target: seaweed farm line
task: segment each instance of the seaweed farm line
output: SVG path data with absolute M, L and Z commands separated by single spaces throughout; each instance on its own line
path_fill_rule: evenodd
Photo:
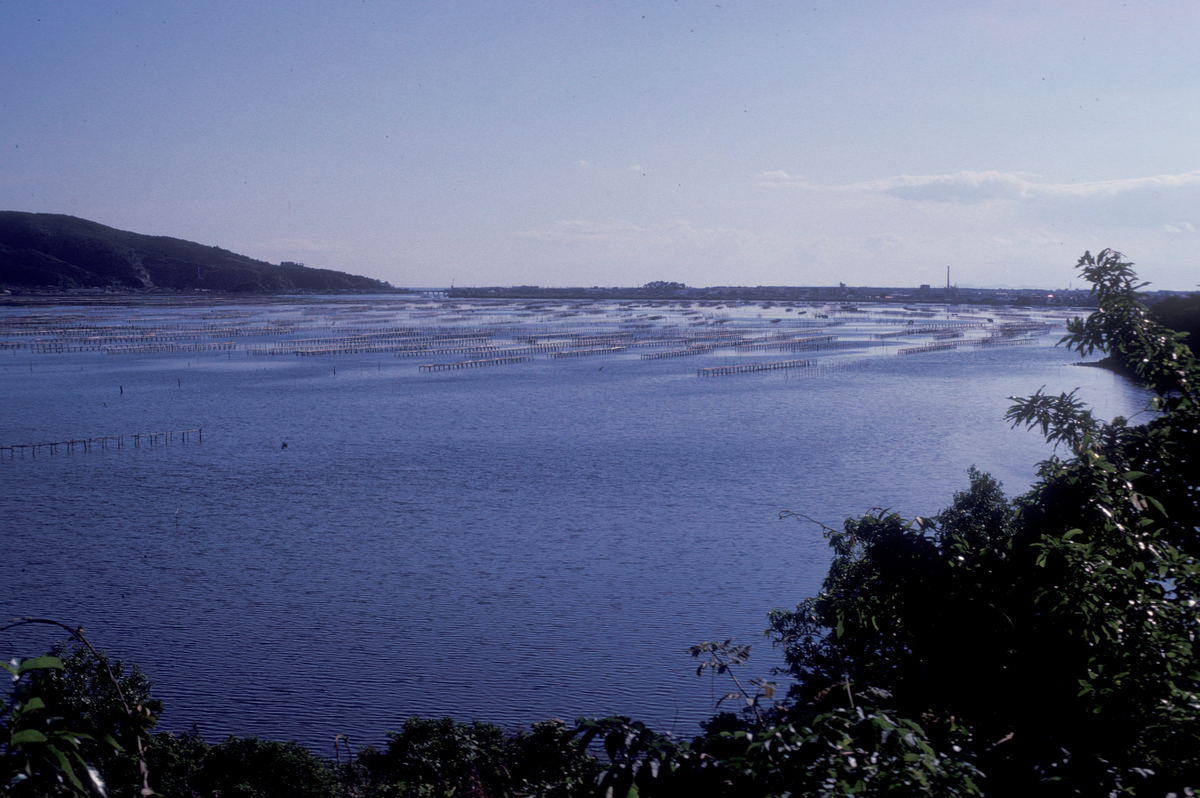
M 138 433 L 26 444 L 0 445 L 0 452 L 8 451 L 11 459 L 18 451 L 23 455 L 27 451 L 34 456 L 42 449 L 48 449 L 52 455 L 61 447 L 68 452 L 74 452 L 77 447 L 86 452 L 98 445 L 103 449 L 111 447 L 122 448 L 128 443 L 133 446 L 140 446 L 143 441 L 150 445 L 154 445 L 160 441 L 164 444 L 169 444 L 178 436 L 181 441 L 188 441 L 193 433 L 202 442 L 202 429 L 191 429 L 164 432 Z
M 304 298 L 255 306 L 209 298 L 166 311 L 153 305 L 45 308 L 29 311 L 9 307 L 0 314 L 0 351 L 37 358 L 84 353 L 154 356 L 245 352 L 247 356 L 339 357 L 383 355 L 413 359 L 416 373 L 439 374 L 496 366 L 520 366 L 536 360 L 569 361 L 579 358 L 636 361 L 671 370 L 671 359 L 685 356 L 701 360 L 695 367 L 698 376 L 734 375 L 805 369 L 816 375 L 836 373 L 852 356 L 878 358 L 1035 343 L 1038 337 L 1062 326 L 1071 313 L 1059 307 L 1035 311 L 934 304 L 899 309 L 892 305 L 850 305 L 814 302 L 590 301 L 450 300 L 401 296 L 349 298 Z M 805 352 L 807 359 L 769 361 L 742 359 L 764 351 Z
M 523 356 L 515 357 L 497 358 L 469 361 L 463 361 L 451 363 L 430 364 L 420 365 L 420 371 L 439 371 L 500 365 L 530 361 L 533 357 Z
M 701 368 L 697 370 L 698 376 L 714 376 L 773 370 L 810 367 L 816 364 L 815 360 L 796 360 L 747 364 L 742 364 L 730 366 Z

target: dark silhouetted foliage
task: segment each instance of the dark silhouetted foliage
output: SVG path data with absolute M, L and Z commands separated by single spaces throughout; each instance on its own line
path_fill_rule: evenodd
M 1167 297 L 1150 306 L 1151 317 L 1157 324 L 1180 333 L 1185 333 L 1189 336 L 1180 340 L 1194 350 L 1196 345 L 1200 340 L 1200 293 L 1193 293 L 1188 295 Z
M 1073 394 L 1020 398 L 1008 414 L 1014 424 L 1036 427 L 1065 454 L 1042 462 L 1034 488 L 1010 505 L 989 476 L 972 471 L 970 488 L 937 517 L 932 536 L 922 526 L 885 511 L 846 522 L 844 530 L 827 532 L 836 557 L 820 594 L 791 612 L 774 613 L 771 627 L 797 682 L 793 693 L 800 716 L 873 688 L 890 696 L 881 704 L 907 716 L 966 724 L 974 738 L 973 762 L 987 775 L 985 787 L 1002 792 L 1078 790 L 1090 794 L 1179 790 L 1193 782 L 1200 762 L 1200 675 L 1193 643 L 1199 620 L 1196 603 L 1200 577 L 1195 456 L 1200 424 L 1196 403 L 1194 358 L 1174 333 L 1154 323 L 1136 298 L 1134 274 L 1117 252 L 1081 257 L 1080 268 L 1095 287 L 1099 312 L 1071 322 L 1064 342 L 1084 355 L 1096 350 L 1115 354 L 1133 367 L 1140 382 L 1154 391 L 1153 411 L 1142 425 L 1097 420 Z

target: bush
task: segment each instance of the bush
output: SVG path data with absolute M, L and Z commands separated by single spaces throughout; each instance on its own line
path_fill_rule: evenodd
M 64 668 L 39 672 L 36 688 L 45 701 L 48 712 L 57 718 L 56 725 L 88 735 L 81 739 L 81 753 L 101 774 L 111 796 L 137 795 L 142 782 L 138 754 L 138 738 L 144 746 L 150 741 L 149 733 L 162 709 L 162 703 L 151 697 L 152 684 L 136 665 L 126 666 L 122 661 L 110 658 L 101 650 L 95 654 L 83 645 L 60 644 L 51 647 L 50 655 L 60 658 Z
M 1001 793 L 1074 790 L 1088 795 L 1180 790 L 1195 782 L 1200 760 L 1200 676 L 1193 641 L 1199 621 L 1200 533 L 1196 455 L 1200 426 L 1195 385 L 1200 374 L 1190 351 L 1174 333 L 1152 322 L 1137 298 L 1133 271 L 1118 253 L 1106 250 L 1094 258 L 1086 252 L 1079 264 L 1100 306 L 1090 318 L 1073 320 L 1063 341 L 1082 354 L 1104 350 L 1131 366 L 1140 382 L 1155 392 L 1152 418 L 1142 425 L 1097 420 L 1073 394 L 1020 398 L 1007 415 L 1013 424 L 1039 428 L 1049 441 L 1067 451 L 1040 464 L 1037 483 L 1025 496 L 1008 503 L 991 477 L 971 469 L 969 488 L 933 520 L 910 521 L 885 511 L 846 522 L 842 531 L 826 530 L 835 558 L 819 595 L 771 618 L 772 637 L 785 650 L 799 719 L 846 703 L 870 690 L 889 698 L 877 704 L 909 717 L 968 726 L 980 745 L 972 760 L 988 776 L 982 784 Z
M 147 758 L 150 777 L 149 782 L 156 795 L 172 798 L 191 798 L 195 793 L 194 788 L 200 783 L 198 774 L 211 747 L 194 727 L 191 731 L 178 735 L 168 732 L 163 732 L 153 736 L 147 748 Z
M 558 720 L 534 724 L 530 731 L 507 735 L 497 726 L 484 723 L 461 723 L 450 718 L 434 719 L 409 718 L 399 732 L 389 732 L 387 752 L 365 747 L 359 758 L 359 766 L 367 772 L 372 795 L 477 796 L 556 796 L 574 794 L 580 786 L 591 781 L 596 771 L 595 760 L 575 745 L 565 724 Z
M 298 743 L 262 740 L 252 736 L 241 738 L 232 736 L 207 750 L 194 782 L 196 791 L 204 795 L 218 794 L 224 798 L 328 798 L 335 795 L 336 778 L 330 764 Z

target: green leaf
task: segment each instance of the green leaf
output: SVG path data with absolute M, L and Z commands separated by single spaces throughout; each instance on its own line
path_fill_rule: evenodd
M 96 740 L 93 736 L 89 734 L 81 732 L 65 730 L 52 732 L 54 736 L 73 746 L 77 747 L 79 740 Z
M 55 748 L 50 748 L 50 753 L 57 759 L 60 769 L 76 789 L 80 792 L 85 792 L 85 788 L 75 773 L 66 754 Z
M 11 737 L 11 744 L 16 745 L 34 743 L 43 743 L 47 741 L 46 735 L 39 731 L 34 729 L 22 729 L 13 733 Z
M 35 669 L 63 669 L 63 662 L 57 657 L 47 655 L 23 660 L 18 667 L 17 673 L 22 674 Z

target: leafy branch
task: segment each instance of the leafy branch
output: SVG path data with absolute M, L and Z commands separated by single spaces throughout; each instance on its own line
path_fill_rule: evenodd
M 41 669 L 63 669 L 63 663 L 58 657 L 46 656 L 3 665 L 10 673 L 16 686 L 10 716 L 9 750 L 25 759 L 22 781 L 35 775 L 34 761 L 40 761 L 49 764 L 58 777 L 79 794 L 106 794 L 104 784 L 95 768 L 85 761 L 79 751 L 79 740 L 94 740 L 94 736 L 80 732 L 58 729 L 43 731 L 28 726 L 46 709 L 45 701 L 32 689 L 20 690 L 19 684 L 25 675 Z M 140 795 L 149 796 L 154 793 L 149 784 L 149 773 L 141 730 L 150 728 L 157 720 L 148 708 L 140 704 L 132 708 L 106 658 L 98 652 L 84 636 L 82 626 L 73 628 L 52 619 L 26 617 L 16 619 L 0 628 L 1 633 L 24 625 L 50 625 L 66 631 L 73 639 L 86 648 L 100 665 L 114 690 L 127 717 L 139 733 L 134 735 L 141 779 Z M 111 734 L 105 734 L 100 739 L 118 752 L 124 749 Z M 90 790 L 84 786 L 72 763 L 88 774 Z
M 709 656 L 697 666 L 697 676 L 701 676 L 705 670 L 711 669 L 718 675 L 729 675 L 737 688 L 737 692 L 727 693 L 716 702 L 718 706 L 726 699 L 743 699 L 747 708 L 753 712 L 760 726 L 767 723 L 761 709 L 761 701 L 765 698 L 773 701 L 777 686 L 775 682 L 760 678 L 751 679 L 750 684 L 757 689 L 754 695 L 750 694 L 738 679 L 732 667 L 744 665 L 749 657 L 751 649 L 749 645 L 733 645 L 731 638 L 722 642 L 706 642 L 690 647 L 689 652 L 692 657 L 697 659 L 704 655 Z

